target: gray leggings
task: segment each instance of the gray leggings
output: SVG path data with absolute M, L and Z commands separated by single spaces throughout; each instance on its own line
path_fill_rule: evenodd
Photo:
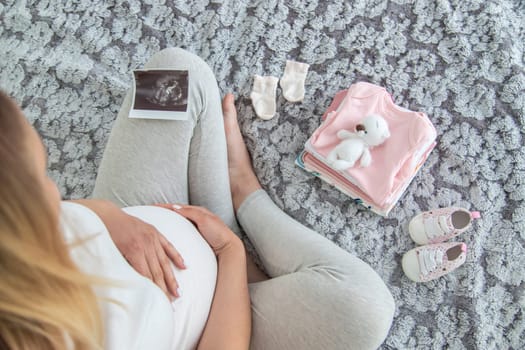
M 301 349 L 376 349 L 385 339 L 391 324 L 395 308 L 392 296 L 380 278 L 370 266 L 291 218 L 276 206 L 264 191 L 260 190 L 251 194 L 242 204 L 237 213 L 237 219 L 253 244 L 270 278 L 266 281 L 249 284 L 253 323 L 251 349 Z M 202 59 L 182 49 L 172 48 L 163 50 L 152 57 L 145 67 L 188 70 L 190 79 L 188 107 L 189 119 L 185 121 L 171 121 L 128 119 L 131 103 L 131 92 L 126 96 L 110 136 L 99 170 L 93 197 L 108 199 L 122 206 L 140 205 L 161 202 L 189 203 L 206 207 L 216 214 L 235 231 L 239 232 L 232 205 L 229 183 L 226 146 L 219 91 L 212 71 Z

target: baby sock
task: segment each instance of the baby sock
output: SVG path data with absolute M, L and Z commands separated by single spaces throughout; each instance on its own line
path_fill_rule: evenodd
M 278 78 L 271 76 L 263 76 L 255 75 L 254 78 L 253 88 L 250 97 L 256 113 L 261 119 L 267 120 L 272 119 L 276 112 L 276 91 Z
M 309 66 L 308 64 L 294 61 L 287 60 L 285 70 L 283 76 L 280 81 L 280 85 L 283 91 L 283 95 L 285 99 L 291 102 L 298 102 L 304 100 L 304 86 L 307 73 Z

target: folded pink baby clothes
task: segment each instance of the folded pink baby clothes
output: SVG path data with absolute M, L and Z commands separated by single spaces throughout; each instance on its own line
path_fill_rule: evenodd
M 395 105 L 390 94 L 382 87 L 364 82 L 354 84 L 348 89 L 338 93 L 323 117 L 323 123 L 313 134 L 306 144 L 305 149 L 307 153 L 303 155 L 299 163 L 303 163 L 306 169 L 316 172 L 321 177 L 352 197 L 357 198 L 373 210 L 383 215 L 387 214 L 402 194 L 435 145 L 436 131 L 425 113 L 412 111 Z M 336 133 L 342 129 L 353 131 L 362 119 L 369 114 L 378 114 L 387 121 L 391 136 L 382 144 L 370 149 L 372 163 L 367 167 L 355 166 L 343 171 L 331 169 L 326 159 L 331 150 L 341 142 Z

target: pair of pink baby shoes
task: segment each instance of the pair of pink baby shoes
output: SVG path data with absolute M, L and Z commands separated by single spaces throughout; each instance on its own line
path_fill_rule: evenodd
M 426 282 L 440 277 L 454 270 L 463 264 L 466 258 L 467 247 L 465 243 L 459 242 L 455 242 L 441 243 L 466 231 L 471 226 L 472 220 L 480 217 L 480 213 L 476 211 L 470 212 L 465 209 L 454 207 L 449 207 L 425 212 L 418 215 L 411 220 L 409 224 L 409 232 L 412 239 L 417 243 L 423 245 L 406 252 L 402 259 L 402 267 L 407 277 L 416 282 Z

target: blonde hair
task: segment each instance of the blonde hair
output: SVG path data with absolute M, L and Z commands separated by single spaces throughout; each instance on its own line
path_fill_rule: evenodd
M 20 110 L 10 98 L 0 91 L 0 281 L 0 347 L 14 350 L 23 349 L 101 349 L 103 340 L 101 319 L 96 297 L 91 288 L 93 279 L 79 271 L 70 257 L 67 246 L 59 228 L 59 219 L 53 209 L 40 180 L 31 154 L 34 150 L 29 149 L 27 140 L 29 127 Z

